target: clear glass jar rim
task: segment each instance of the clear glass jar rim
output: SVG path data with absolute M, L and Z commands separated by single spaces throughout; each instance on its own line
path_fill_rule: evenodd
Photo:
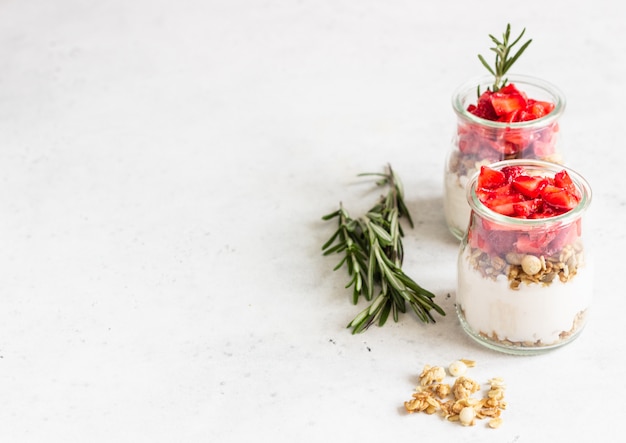
M 590 185 L 584 177 L 569 167 L 556 163 L 541 160 L 525 159 L 516 159 L 512 160 L 504 160 L 490 164 L 489 167 L 496 169 L 501 169 L 507 166 L 521 166 L 537 171 L 545 171 L 551 173 L 556 173 L 565 169 L 570 176 L 574 184 L 580 192 L 581 198 L 577 206 L 571 210 L 558 216 L 534 219 L 518 218 L 503 215 L 492 210 L 481 202 L 476 193 L 476 185 L 478 177 L 480 173 L 480 169 L 473 174 L 467 185 L 466 193 L 468 202 L 472 211 L 476 212 L 479 216 L 502 225 L 521 228 L 522 227 L 528 228 L 559 224 L 568 224 L 581 217 L 588 208 L 591 203 L 592 197 L 592 191 Z
M 547 115 L 538 119 L 527 121 L 510 123 L 487 120 L 469 113 L 463 99 L 467 94 L 477 90 L 477 86 L 486 87 L 493 85 L 493 76 L 481 76 L 470 79 L 456 88 L 452 96 L 452 105 L 454 110 L 457 115 L 471 122 L 488 127 L 497 128 L 523 128 L 547 125 L 560 118 L 565 111 L 566 103 L 565 95 L 557 86 L 545 80 L 535 77 L 526 75 L 516 74 L 507 76 L 508 82 L 516 84 L 528 85 L 539 88 L 545 91 L 553 97 L 555 106 L 554 110 Z

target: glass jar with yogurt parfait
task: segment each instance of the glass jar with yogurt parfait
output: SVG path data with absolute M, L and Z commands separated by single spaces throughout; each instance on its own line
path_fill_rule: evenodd
M 471 209 L 468 228 L 462 240 L 458 257 L 456 304 L 458 317 L 464 330 L 478 342 L 492 349 L 514 354 L 535 354 L 559 347 L 572 341 L 580 334 L 586 323 L 593 296 L 593 263 L 590 250 L 589 231 L 585 215 L 591 202 L 591 189 L 586 180 L 573 170 L 554 163 L 524 159 L 498 162 L 481 168 L 468 183 L 467 200 Z
M 466 196 L 466 186 L 471 176 L 483 165 L 499 161 L 524 158 L 529 159 L 537 159 L 557 163 L 563 163 L 559 122 L 564 112 L 566 102 L 563 93 L 555 86 L 548 82 L 530 76 L 510 75 L 508 79 L 508 85 L 512 85 L 521 93 L 527 110 L 520 112 L 508 108 L 514 100 L 504 103 L 497 116 L 490 108 L 491 115 L 487 119 L 477 115 L 476 106 L 480 108 L 479 93 L 489 90 L 493 82 L 493 77 L 483 77 L 471 80 L 457 88 L 452 97 L 452 105 L 457 118 L 456 130 L 445 161 L 444 174 L 444 209 L 447 226 L 454 236 L 461 239 L 467 227 L 470 211 Z M 544 115 L 545 108 L 538 106 L 547 104 L 551 105 L 548 112 Z

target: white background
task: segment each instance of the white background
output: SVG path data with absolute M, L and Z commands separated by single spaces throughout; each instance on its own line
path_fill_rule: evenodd
M 0 442 L 30 442 L 431 441 L 498 442 L 588 441 L 619 430 L 626 387 L 623 374 L 624 269 L 618 258 L 626 248 L 623 178 L 626 53 L 623 18 L 611 0 L 495 2 L 426 1 L 205 1 L 195 0 L 159 1 L 0 0 Z M 445 228 L 442 206 L 444 160 L 456 121 L 449 101 L 454 88 L 468 78 L 485 73 L 476 54 L 490 57 L 488 33 L 500 36 L 507 23 L 534 41 L 513 71 L 543 78 L 561 87 L 568 102 L 561 126 L 567 163 L 587 178 L 593 188 L 597 271 L 594 310 L 582 337 L 558 351 L 535 357 L 513 357 L 480 348 L 463 333 L 454 312 L 456 242 Z M 345 326 L 365 305 L 352 306 L 345 272 L 332 272 L 336 259 L 321 256 L 321 247 L 335 226 L 320 219 L 342 203 L 356 216 L 378 196 L 357 174 L 382 171 L 389 162 L 404 181 L 407 203 L 417 225 L 406 235 L 406 273 L 434 293 L 448 314 L 433 325 L 422 325 L 412 314 L 355 336 Z M 461 357 L 479 362 L 469 375 L 482 382 L 497 375 L 506 379 L 508 406 L 501 429 L 487 429 L 485 420 L 468 429 L 442 420 L 439 416 L 407 415 L 403 409 L 425 364 L 445 365 Z

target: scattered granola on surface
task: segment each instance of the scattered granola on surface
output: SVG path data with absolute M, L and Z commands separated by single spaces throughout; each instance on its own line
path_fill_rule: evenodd
M 498 428 L 502 423 L 501 412 L 508 406 L 504 400 L 505 385 L 502 378 L 490 378 L 487 383 L 489 388 L 481 399 L 472 396 L 481 390 L 481 385 L 473 379 L 465 376 L 467 369 L 475 366 L 475 361 L 460 359 L 448 365 L 448 374 L 455 379 L 452 384 L 444 383 L 447 373 L 443 367 L 426 365 L 419 376 L 419 383 L 410 400 L 404 402 L 404 407 L 408 413 L 423 412 L 429 414 L 439 413 L 445 419 L 452 422 L 458 422 L 464 426 L 474 426 L 477 420 L 488 419 L 487 425 L 491 428 Z

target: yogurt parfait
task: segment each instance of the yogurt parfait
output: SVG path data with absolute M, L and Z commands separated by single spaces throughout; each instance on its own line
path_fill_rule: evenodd
M 492 77 L 485 77 L 469 81 L 454 91 L 452 104 L 457 118 L 456 130 L 446 159 L 444 171 L 444 209 L 447 225 L 452 234 L 460 239 L 466 230 L 469 219 L 470 210 L 466 197 L 466 187 L 469 180 L 481 167 L 499 161 L 517 159 L 535 159 L 558 163 L 563 163 L 560 147 L 559 121 L 565 109 L 565 96 L 552 84 L 533 77 L 510 75 L 507 85 L 494 92 L 491 88 Z M 485 91 L 477 97 L 477 90 Z
M 587 229 L 584 216 L 591 201 L 591 190 L 588 184 L 578 173 L 559 164 L 537 160 L 509 160 L 481 167 L 468 184 L 467 200 L 471 209 L 468 228 L 462 240 L 458 260 L 456 303 L 458 317 L 465 331 L 479 343 L 500 351 L 518 354 L 532 354 L 562 346 L 578 336 L 586 324 L 593 293 L 593 269 L 587 238 Z

